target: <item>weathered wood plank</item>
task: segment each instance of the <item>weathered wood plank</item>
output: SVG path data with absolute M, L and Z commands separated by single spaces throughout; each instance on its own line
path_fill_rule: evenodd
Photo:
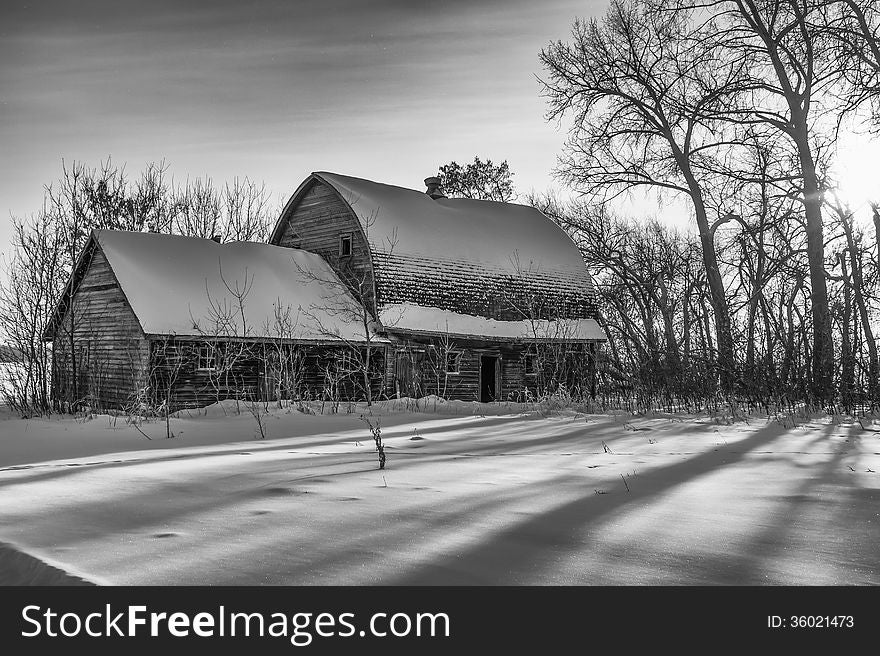
M 340 278 L 349 284 L 356 297 L 363 296 L 370 311 L 375 313 L 375 303 L 373 296 L 372 264 L 368 247 L 359 221 L 345 203 L 341 201 L 333 190 L 317 180 L 292 209 L 277 245 L 298 248 L 321 255 L 331 266 Z M 340 258 L 340 238 L 342 234 L 352 236 L 352 252 L 350 256 Z M 363 291 L 356 288 L 362 280 Z
M 107 261 L 100 248 L 96 248 L 74 296 L 73 309 L 73 321 L 74 355 L 70 354 L 70 334 L 71 314 L 69 308 L 53 336 L 53 395 L 57 400 L 81 401 L 100 408 L 120 408 L 131 402 L 142 384 L 145 372 L 148 345 L 139 323 L 123 294 Z M 72 379 L 76 368 L 76 386 Z

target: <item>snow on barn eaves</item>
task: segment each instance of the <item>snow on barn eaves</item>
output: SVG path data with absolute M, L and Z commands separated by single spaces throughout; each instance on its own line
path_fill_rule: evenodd
M 607 336 L 594 318 L 544 320 L 540 319 L 528 320 L 502 321 L 435 308 L 404 304 L 395 304 L 381 308 L 380 319 L 387 329 L 400 332 L 426 333 L 478 339 L 491 338 L 507 341 L 541 342 L 558 340 L 567 342 L 590 341 L 605 341 Z

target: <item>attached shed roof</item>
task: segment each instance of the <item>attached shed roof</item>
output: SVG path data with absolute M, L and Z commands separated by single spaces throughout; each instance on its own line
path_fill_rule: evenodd
M 282 337 L 299 340 L 332 341 L 338 338 L 364 342 L 363 329 L 358 330 L 358 305 L 329 266 L 320 256 L 300 250 L 250 242 L 217 243 L 212 240 L 174 235 L 105 230 L 95 230 L 91 237 L 102 250 L 145 333 L 196 337 L 215 334 L 240 338 Z M 293 325 L 291 330 L 278 330 L 275 317 L 288 312 Z M 238 291 L 242 297 L 243 316 L 239 306 Z
M 566 277 L 571 285 L 592 292 L 592 283 L 579 251 L 568 235 L 545 215 L 533 207 L 517 204 L 459 198 L 442 198 L 435 200 L 423 192 L 329 172 L 317 172 L 312 175 L 331 185 L 355 212 L 374 251 L 441 260 L 478 263 L 489 269 L 504 273 L 529 271 L 561 274 Z
M 434 308 L 408 304 L 395 304 L 381 308 L 380 319 L 388 331 L 403 333 L 426 333 L 453 337 L 479 339 L 491 338 L 503 341 L 526 342 L 551 342 L 555 341 L 576 342 L 606 341 L 606 335 L 594 318 L 573 319 L 501 321 Z

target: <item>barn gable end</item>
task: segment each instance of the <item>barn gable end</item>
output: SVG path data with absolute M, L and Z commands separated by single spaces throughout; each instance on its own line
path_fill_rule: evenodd
M 57 316 L 50 338 L 53 342 L 53 386 L 57 398 L 75 402 L 87 400 L 102 407 L 122 407 L 131 401 L 144 381 L 149 359 L 149 343 L 105 255 L 97 241 L 92 239 L 86 248 L 76 281 L 73 307 L 74 327 L 74 358 L 71 357 L 70 328 L 70 308 L 66 306 Z M 76 368 L 76 386 L 73 379 L 73 369 Z
M 294 194 L 284 210 L 277 226 L 270 239 L 271 244 L 286 247 L 297 248 L 321 255 L 332 267 L 342 280 L 348 282 L 356 298 L 362 298 L 374 316 L 376 312 L 374 280 L 370 249 L 362 226 L 355 215 L 350 204 L 357 202 L 355 198 L 344 199 L 338 191 L 319 177 L 313 175 L 308 178 Z M 350 237 L 350 255 L 340 255 L 342 236 Z

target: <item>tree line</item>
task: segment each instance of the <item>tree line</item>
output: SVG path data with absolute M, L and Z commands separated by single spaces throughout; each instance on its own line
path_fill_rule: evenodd
M 266 241 L 278 213 L 264 185 L 243 177 L 218 186 L 208 176 L 175 183 L 164 162 L 148 164 L 137 177 L 129 177 L 124 167 L 115 166 L 110 158 L 95 168 L 80 162 L 62 163 L 62 172 L 58 180 L 46 186 L 42 208 L 28 217 L 12 217 L 11 249 L 3 264 L 5 279 L 0 286 L 0 333 L 12 353 L 14 366 L 5 370 L 1 387 L 5 402 L 22 415 L 46 414 L 52 410 L 51 385 L 52 347 L 42 339 L 58 303 L 67 294 L 72 302 L 73 289 L 69 285 L 72 271 L 92 229 L 147 231 L 232 241 Z M 72 379 L 76 382 L 77 350 L 73 344 L 74 328 L 71 324 L 66 332 L 72 369 Z M 75 312 L 68 302 L 68 315 L 72 325 Z
M 853 207 L 836 192 L 835 147 L 844 126 L 855 124 L 867 132 L 880 133 L 880 7 L 872 0 L 614 0 L 602 19 L 575 21 L 570 40 L 553 42 L 541 52 L 543 93 L 549 105 L 548 118 L 570 125 L 556 174 L 577 195 L 574 201 L 560 201 L 551 194 L 535 195 L 532 201 L 571 233 L 597 277 L 603 323 L 608 333 L 606 385 L 678 395 L 716 393 L 805 400 L 816 404 L 878 402 L 878 358 L 875 338 L 880 260 L 878 207 Z M 634 191 L 684 199 L 696 226 L 696 234 L 678 232 L 657 222 L 638 224 L 614 212 L 615 200 Z

